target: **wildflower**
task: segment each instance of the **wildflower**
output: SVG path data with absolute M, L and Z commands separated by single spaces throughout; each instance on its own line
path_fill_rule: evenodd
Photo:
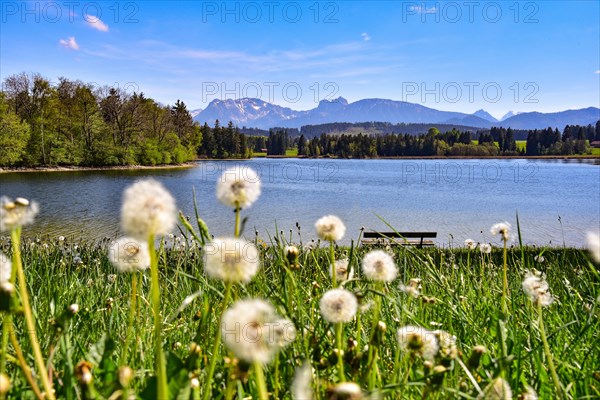
M 3 253 L 1 251 L 0 253 L 0 283 L 4 283 L 9 281 L 11 277 L 12 271 L 12 263 L 9 257 Z
M 244 239 L 232 238 L 216 238 L 205 246 L 204 264 L 204 269 L 209 277 L 227 282 L 236 283 L 248 283 L 256 274 L 260 266 L 259 261 L 259 254 L 257 248 L 251 243 Z
M 586 244 L 587 242 L 587 247 L 596 263 L 600 263 L 600 234 L 597 234 L 592 232 L 588 232 L 587 235 Z
M 30 202 L 29 200 L 22 198 L 16 198 L 14 201 L 7 197 L 3 196 L 0 199 L 0 231 L 8 231 L 18 227 L 21 227 L 32 223 L 39 210 L 38 204 L 34 201 Z
M 332 242 L 333 241 L 337 241 L 343 238 L 346 228 L 344 224 L 337 216 L 332 215 L 328 215 L 323 217 L 316 221 L 315 226 L 318 236 L 323 240 Z
M 474 240 L 470 239 L 466 239 L 464 243 L 466 248 L 470 250 L 472 250 L 476 248 L 477 247 L 477 243 Z
M 349 266 L 349 260 L 347 259 L 336 260 L 335 264 L 336 276 L 336 280 L 339 282 L 347 280 L 352 279 L 353 276 L 353 272 L 348 270 Z M 331 268 L 329 272 L 330 277 L 332 273 Z
M 107 277 L 108 282 L 110 283 L 114 283 L 116 281 L 117 277 L 117 275 L 115 274 L 109 274 Z
M 237 302 L 223 314 L 221 329 L 225 344 L 238 358 L 249 363 L 268 363 L 281 347 L 285 347 L 295 339 L 296 332 L 292 322 L 282 318 L 277 315 L 272 305 L 261 300 L 246 300 Z
M 398 271 L 392 257 L 387 253 L 381 250 L 374 250 L 365 255 L 362 261 L 362 268 L 363 272 L 368 279 L 386 282 L 391 282 L 396 278 Z
M 320 311 L 324 319 L 332 323 L 347 322 L 351 321 L 357 311 L 358 304 L 355 295 L 349 291 L 344 289 L 333 289 L 324 293 L 320 301 Z
M 293 400 L 309 400 L 313 399 L 313 391 L 311 386 L 312 382 L 313 374 L 312 368 L 309 362 L 305 361 L 302 366 L 296 369 L 291 389 L 292 395 Z
M 176 207 L 174 199 L 161 183 L 152 179 L 147 179 L 136 182 L 125 190 L 123 203 L 121 211 L 121 224 L 124 231 L 129 235 L 140 240 L 147 240 L 150 235 L 160 235 L 165 234 L 172 230 L 176 223 Z
M 332 387 L 327 389 L 327 400 L 358 400 L 363 399 L 363 395 L 360 386 L 355 383 L 351 382 L 344 382 L 336 385 Z
M 397 338 L 400 346 L 406 351 L 420 355 L 424 360 L 433 360 L 438 351 L 439 347 L 438 342 L 434 333 L 421 327 L 408 325 L 403 327 L 398 330 Z
M 65 238 L 64 236 L 59 236 L 58 239 L 59 242 L 64 242 Z
M 486 243 L 482 243 L 480 246 L 480 250 L 482 254 L 490 254 L 492 250 L 492 246 L 490 244 Z
M 408 285 L 400 284 L 399 289 L 408 295 L 409 295 L 415 298 L 418 298 L 420 294 L 422 287 L 421 283 L 421 279 L 417 278 L 413 278 L 409 280 Z
M 234 208 L 245 208 L 249 207 L 257 200 L 261 193 L 261 182 L 259 177 L 255 171 L 251 168 L 247 167 L 236 166 L 236 167 L 226 170 L 219 179 L 216 190 L 216 196 L 221 203 Z
M 545 259 L 542 255 L 537 255 L 534 257 L 534 261 L 538 263 L 544 263 Z
M 504 379 L 500 378 L 496 378 L 483 390 L 485 391 L 476 398 L 479 400 L 512 400 L 512 392 L 509 384 Z
M 71 304 L 67 309 L 69 313 L 73 316 L 79 311 L 79 305 L 75 303 L 73 304 Z
M 119 272 L 133 272 L 139 270 L 146 270 L 150 265 L 150 256 L 147 244 L 144 242 L 140 242 L 133 238 L 127 237 L 123 237 L 113 242 L 110 247 L 109 252 L 109 260 Z
M 533 303 L 537 305 L 546 306 L 550 305 L 553 301 L 553 297 L 549 291 L 549 287 L 543 276 L 538 276 L 534 274 L 528 274 L 524 280 L 522 284 L 523 290 Z
M 492 235 L 496 235 L 500 234 L 501 235 L 503 240 L 506 241 L 510 240 L 510 236 L 511 224 L 507 222 L 503 222 L 495 224 L 490 228 L 490 231 Z

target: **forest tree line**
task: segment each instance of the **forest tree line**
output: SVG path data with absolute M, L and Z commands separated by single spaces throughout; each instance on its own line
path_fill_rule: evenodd
M 552 128 L 523 132 L 505 128 L 493 128 L 472 133 L 468 130 L 448 129 L 443 133 L 433 127 L 425 134 L 395 133 L 391 130 L 399 128 L 398 124 L 376 123 L 363 123 L 371 127 L 390 130 L 388 134 L 316 134 L 318 126 L 308 126 L 301 129 L 270 129 L 266 137 L 266 131 L 235 127 L 231 121 L 223 127 L 218 120 L 212 127 L 194 121 L 185 104 L 178 99 L 174 105 L 163 105 L 139 92 L 129 93 L 122 89 L 106 86 L 100 87 L 61 77 L 56 84 L 40 75 L 22 73 L 7 77 L 0 92 L 0 166 L 28 167 L 65 165 L 74 166 L 105 166 L 179 164 L 199 158 L 250 158 L 255 153 L 265 152 L 269 155 L 286 155 L 286 150 L 297 148 L 299 156 L 315 157 L 326 156 L 350 158 L 420 156 L 442 156 L 557 155 L 584 154 L 589 151 L 589 142 L 600 141 L 600 121 L 593 126 L 566 126 L 562 133 Z M 527 148 L 517 149 L 515 137 L 526 134 Z M 347 124 L 326 124 L 323 131 L 351 126 Z

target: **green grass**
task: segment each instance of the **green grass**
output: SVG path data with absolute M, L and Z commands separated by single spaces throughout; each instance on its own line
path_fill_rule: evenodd
M 524 150 L 526 149 L 526 145 L 527 141 L 525 140 L 516 140 L 515 143 L 516 141 L 517 150 Z
M 600 148 L 591 148 L 591 154 L 595 156 L 600 156 Z
M 360 331 L 356 320 L 344 325 L 344 337 L 361 341 L 358 347 L 345 347 L 345 379 L 359 383 L 366 390 L 369 375 L 374 374 L 373 389 L 391 398 L 475 398 L 478 393 L 469 374 L 482 389 L 497 375 L 503 374 L 512 388 L 515 397 L 531 384 L 542 398 L 556 398 L 537 326 L 535 310 L 523 293 L 521 283 L 526 269 L 536 268 L 544 272 L 556 301 L 544 310 L 543 317 L 560 380 L 572 398 L 600 398 L 600 342 L 597 337 L 600 326 L 600 283 L 596 266 L 591 265 L 588 254 L 575 249 L 511 249 L 508 254 L 510 298 L 505 336 L 499 333 L 502 253 L 498 248 L 483 258 L 479 250 L 392 248 L 400 275 L 393 283 L 380 288 L 360 277 L 359 264 L 367 249 L 336 248 L 336 259 L 352 254 L 351 263 L 356 277 L 344 287 L 360 294 L 363 305 L 380 295 L 382 320 L 388 329 L 376 342 L 380 359 L 373 365 L 367 366 L 367 355 L 361 348 L 372 339 L 370 312 L 362 314 Z M 145 388 L 152 385 L 154 359 L 152 340 L 153 317 L 148 302 L 150 290 L 149 270 L 138 283 L 140 308 L 134 330 L 137 340 L 129 351 L 133 357 L 126 362 L 120 358 L 122 347 L 127 338 L 128 301 L 130 290 L 130 275 L 116 273 L 107 260 L 107 244 L 66 242 L 61 244 L 45 239 L 38 243 L 26 242 L 24 246 L 24 263 L 43 352 L 46 358 L 53 352 L 52 367 L 57 398 L 76 399 L 90 387 L 78 385 L 73 366 L 85 359 L 93 365 L 94 389 L 100 398 L 107 398 L 120 388 L 116 374 L 117 367 L 126 363 L 136 372 L 130 388 L 142 398 L 154 398 Z M 279 314 L 293 321 L 298 333 L 294 343 L 282 351 L 275 362 L 265 368 L 267 387 L 273 399 L 289 399 L 294 370 L 305 360 L 310 360 L 318 380 L 314 394 L 323 399 L 327 387 L 339 380 L 336 367 L 333 327 L 319 316 L 319 299 L 331 286 L 328 272 L 328 247 L 301 251 L 298 269 L 289 269 L 281 247 L 290 240 L 279 236 L 273 243 L 257 242 L 261 251 L 262 269 L 249 285 L 234 285 L 234 299 L 253 297 L 265 299 L 275 305 Z M 181 387 L 182 398 L 194 398 L 199 392 L 190 391 L 190 379 L 197 376 L 202 390 L 217 324 L 224 285 L 204 276 L 200 252 L 196 246 L 174 250 L 174 243 L 168 242 L 159 255 L 162 296 L 164 348 L 168 355 L 168 372 L 172 388 Z M 396 339 L 397 328 L 409 324 L 447 331 L 456 336 L 459 360 L 436 360 L 448 369 L 436 385 L 437 377 L 427 376 L 423 361 L 400 352 Z M 221 399 L 227 385 L 238 399 L 257 395 L 255 378 L 246 365 L 226 363 L 232 356 L 221 346 L 211 398 Z M 13 387 L 9 398 L 32 398 L 32 393 L 19 368 L 9 358 L 8 371 Z M 487 347 L 480 366 L 466 372 L 460 364 L 466 363 L 475 344 Z M 411 299 L 398 288 L 411 278 L 422 278 L 421 299 Z M 27 357 L 31 352 L 22 317 L 17 315 L 16 334 Z M 61 314 L 72 303 L 79 304 L 80 312 L 61 330 Z M 193 294 L 197 295 L 187 307 L 180 308 L 185 298 Z M 6 253 L 10 253 L 10 243 L 0 240 L 0 248 Z M 543 252 L 545 262 L 536 264 L 533 257 Z M 192 341 L 198 344 L 197 351 L 189 352 Z M 228 380 L 230 372 L 241 380 Z

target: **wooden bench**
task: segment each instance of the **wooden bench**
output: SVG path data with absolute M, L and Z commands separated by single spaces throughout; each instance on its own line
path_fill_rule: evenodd
M 363 232 L 361 242 L 364 245 L 412 245 L 421 248 L 425 246 L 434 246 L 433 240 L 425 240 L 425 238 L 437 238 L 437 232 Z

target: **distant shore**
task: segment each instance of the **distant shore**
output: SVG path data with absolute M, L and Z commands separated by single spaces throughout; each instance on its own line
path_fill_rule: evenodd
M 147 166 L 139 165 L 94 167 L 76 166 L 64 166 L 42 167 L 17 167 L 13 168 L 9 167 L 0 167 L 0 174 L 7 173 L 34 172 L 66 172 L 89 171 L 100 171 L 123 170 L 156 170 L 179 169 L 193 168 L 197 164 L 194 162 L 190 162 L 183 164 L 169 165 Z
M 247 161 L 258 158 L 277 159 L 316 159 L 339 160 L 443 160 L 457 160 L 480 159 L 496 160 L 509 159 L 558 160 L 596 160 L 600 161 L 600 155 L 563 155 L 541 156 L 433 156 L 413 156 L 393 157 L 355 158 L 318 157 L 314 158 L 302 156 L 268 156 L 254 157 L 250 159 L 229 158 L 223 159 L 208 158 L 200 159 L 182 164 L 172 165 L 145 166 L 140 165 L 95 167 L 73 166 L 31 167 L 0 167 L 0 174 L 12 173 L 51 172 L 103 171 L 120 170 L 157 170 L 180 169 L 186 169 L 195 167 L 199 161 Z

